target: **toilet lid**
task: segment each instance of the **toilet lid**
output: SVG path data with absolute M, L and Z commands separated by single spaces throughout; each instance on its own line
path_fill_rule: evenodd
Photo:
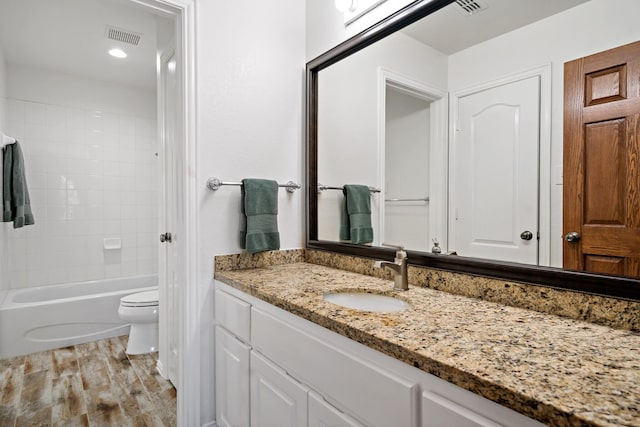
M 156 306 L 158 305 L 159 295 L 158 290 L 153 290 L 151 291 L 141 292 L 125 296 L 120 299 L 122 306 L 133 307 L 139 307 Z

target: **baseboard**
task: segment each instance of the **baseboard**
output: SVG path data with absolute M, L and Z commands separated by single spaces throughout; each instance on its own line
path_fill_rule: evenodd
M 158 360 L 156 364 L 156 369 L 161 376 L 165 379 L 168 379 L 167 375 L 165 375 L 164 371 L 163 366 L 160 360 Z

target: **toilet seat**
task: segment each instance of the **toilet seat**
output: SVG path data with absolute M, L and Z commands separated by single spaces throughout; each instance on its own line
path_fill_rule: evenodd
M 123 307 L 147 307 L 158 306 L 159 295 L 158 290 L 153 290 L 151 291 L 141 292 L 125 296 L 120 299 L 120 305 Z

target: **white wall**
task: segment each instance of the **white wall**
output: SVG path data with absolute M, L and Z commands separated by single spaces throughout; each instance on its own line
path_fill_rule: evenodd
M 4 223 L 0 223 L 0 304 L 2 301 L 2 291 L 9 289 L 9 281 L 8 246 L 7 234 L 12 225 Z M 0 132 L 8 132 L 6 129 L 6 65 L 2 47 L 0 44 Z M 0 160 L 0 190 L 2 187 L 2 163 Z
M 403 34 L 394 34 L 360 52 L 319 72 L 318 83 L 319 92 L 318 115 L 318 182 L 330 186 L 341 186 L 345 184 L 358 184 L 381 187 L 383 183 L 378 169 L 379 163 L 379 91 L 381 87 L 380 68 L 411 79 L 431 87 L 447 90 L 447 56 Z M 340 207 L 343 197 L 340 191 L 327 190 L 318 196 L 318 235 L 321 240 L 339 241 Z M 372 198 L 372 224 L 374 228 L 374 244 L 381 244 L 379 233 L 379 206 L 384 195 L 373 193 Z
M 116 113 L 130 114 L 145 117 L 156 117 L 156 104 L 155 91 L 151 91 L 104 81 L 98 81 L 87 77 L 49 71 L 37 68 L 11 64 L 8 68 L 8 74 L 10 79 L 6 97 L 23 100 L 89 109 L 100 110 Z
M 11 261 L 10 288 L 19 288 L 153 273 L 157 272 L 157 246 L 156 239 L 157 217 L 155 94 L 99 81 L 32 68 L 9 66 L 7 76 L 8 118 L 6 130 L 20 141 L 25 157 L 25 166 L 36 225 L 8 231 Z M 122 249 L 108 250 L 103 249 L 103 238 L 121 238 Z
M 226 186 L 214 193 L 205 188 L 207 177 L 215 176 L 225 181 L 238 181 L 246 177 L 273 179 L 281 183 L 292 180 L 302 184 L 304 177 L 304 149 L 303 128 L 305 41 L 304 20 L 305 2 L 298 0 L 280 0 L 273 2 L 242 1 L 198 2 L 196 11 L 197 79 L 197 132 L 198 182 L 201 186 L 198 230 L 199 238 L 198 280 L 201 308 L 201 371 L 202 423 L 213 420 L 213 373 L 212 280 L 214 255 L 242 252 L 238 242 L 240 211 L 240 187 Z M 278 203 L 278 224 L 282 249 L 299 248 L 304 245 L 304 190 L 291 194 L 280 188 Z
M 552 169 L 551 250 L 551 266 L 562 266 L 562 188 L 561 181 L 563 134 L 563 64 L 568 61 L 640 39 L 640 29 L 636 18 L 640 13 L 640 3 L 636 0 L 617 0 L 615 9 L 611 7 L 611 2 L 606 0 L 593 0 L 584 4 L 460 52 L 449 57 L 449 90 L 453 91 L 547 64 L 552 64 L 552 111 L 551 124 L 552 136 L 551 165 Z

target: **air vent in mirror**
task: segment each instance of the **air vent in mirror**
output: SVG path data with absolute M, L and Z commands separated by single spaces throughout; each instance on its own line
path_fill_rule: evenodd
M 456 10 L 458 10 L 465 15 L 471 15 L 481 11 L 487 8 L 488 6 L 482 2 L 475 0 L 456 0 L 456 4 L 460 7 Z
M 142 34 L 140 33 L 122 29 L 108 25 L 106 27 L 105 34 L 108 39 L 136 46 L 138 45 L 141 39 Z

